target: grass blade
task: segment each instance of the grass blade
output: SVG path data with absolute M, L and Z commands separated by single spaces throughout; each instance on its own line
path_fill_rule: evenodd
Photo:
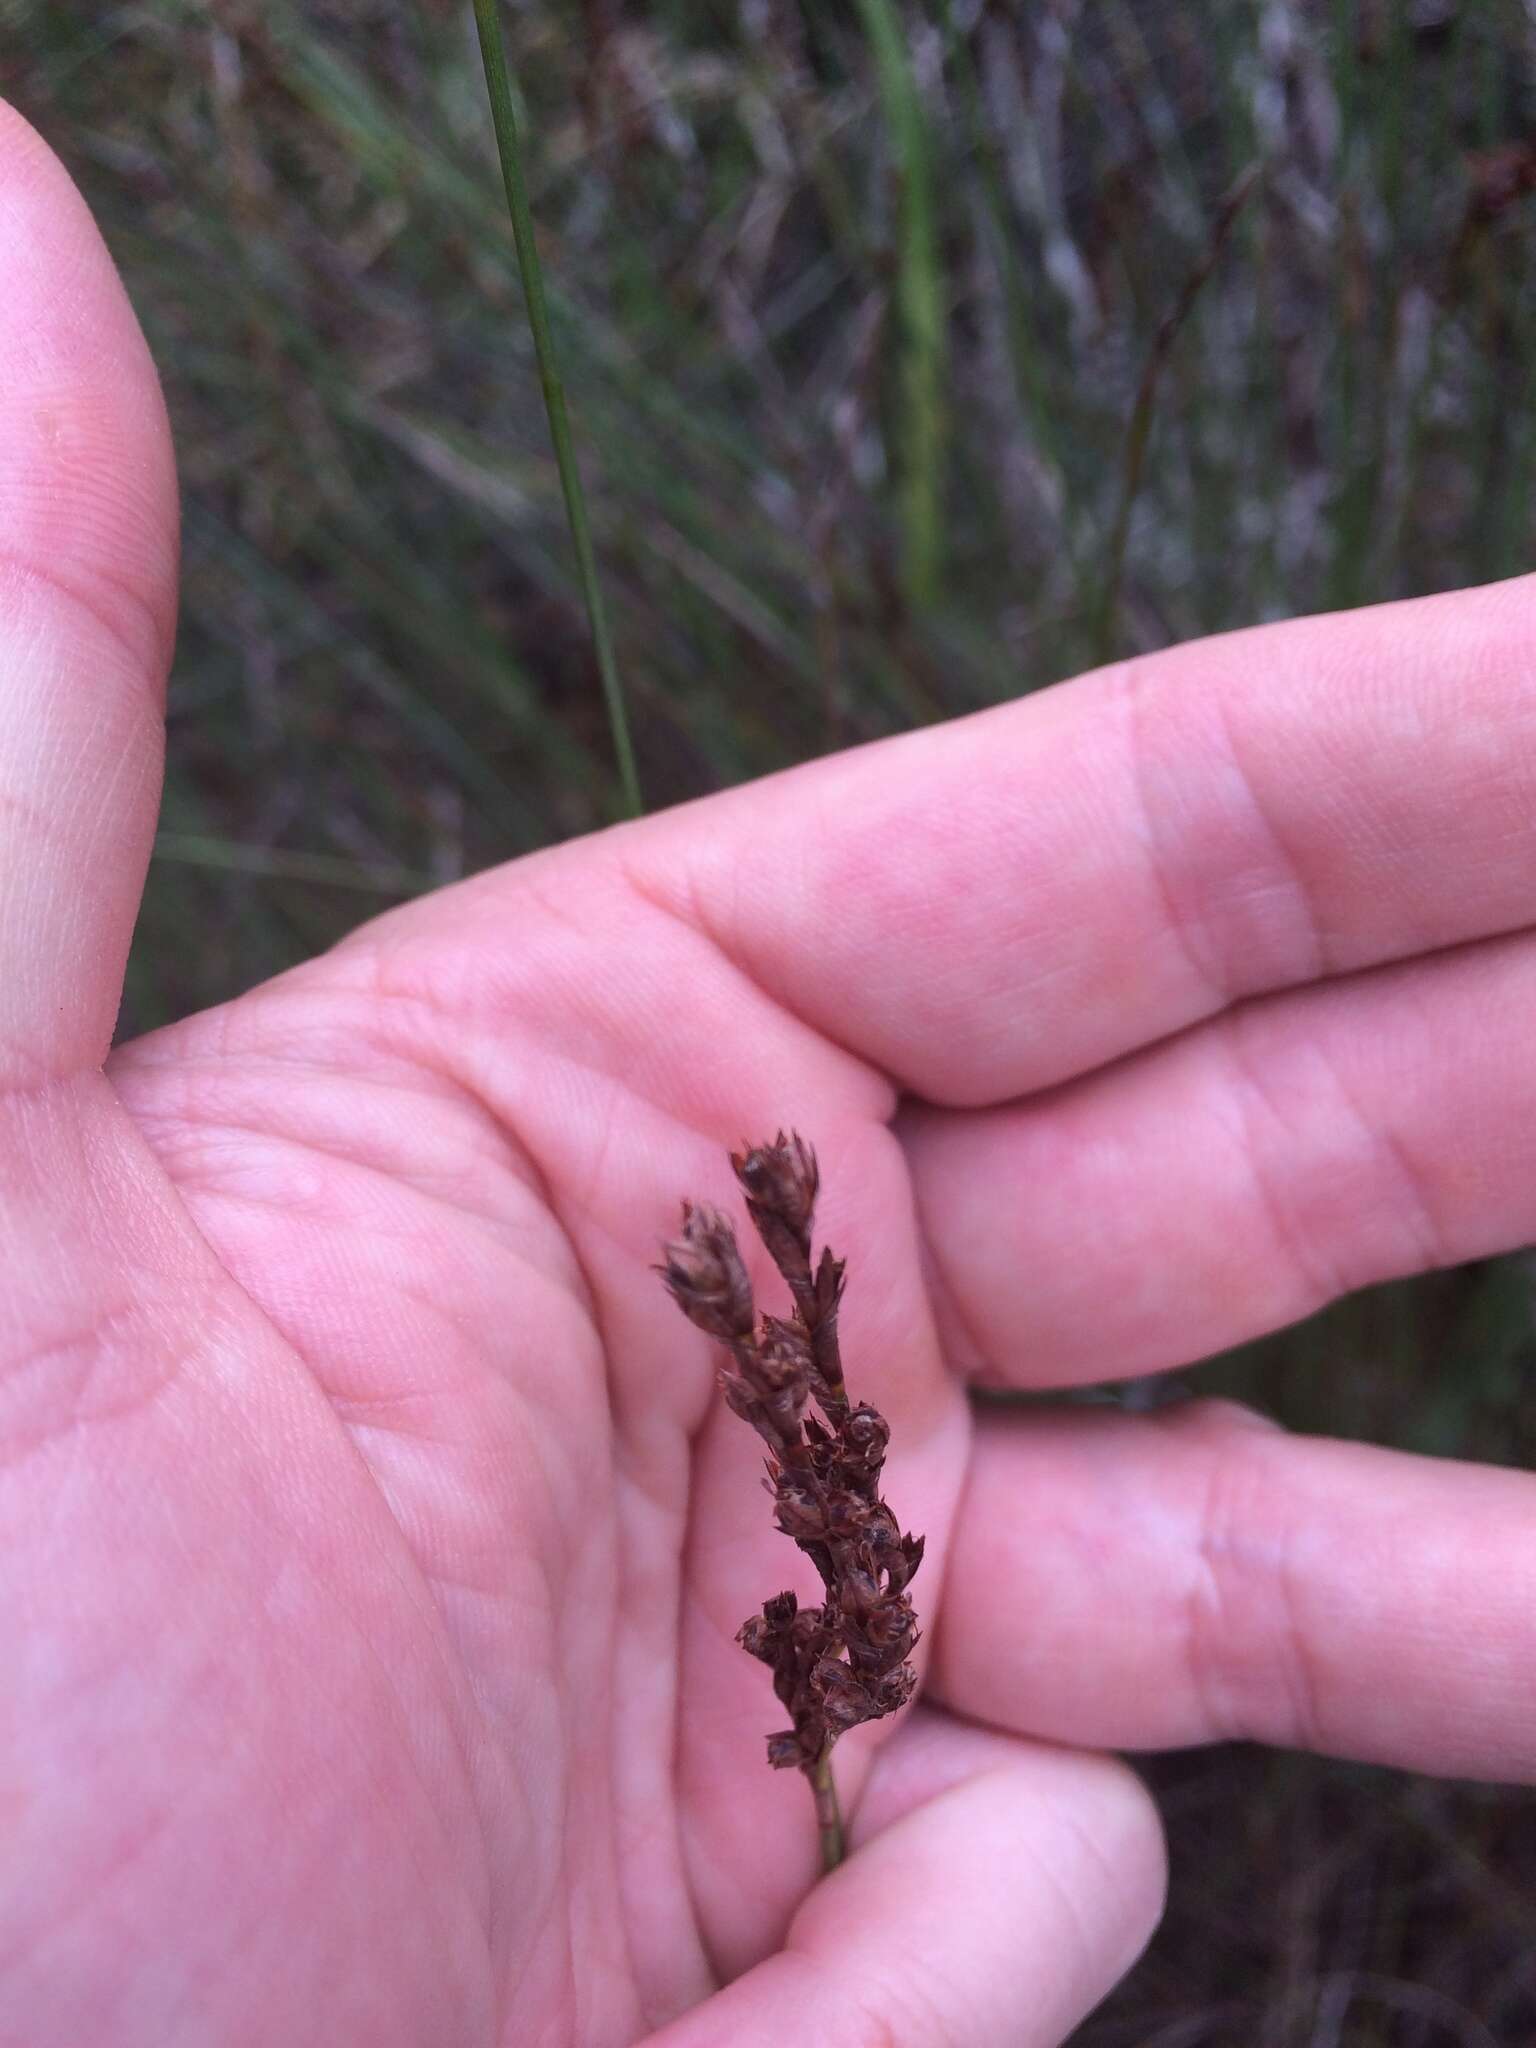
M 496 0 L 474 0 L 474 11 L 514 240 L 549 426 L 582 591 L 598 663 L 626 806 L 631 816 L 640 816 L 643 807 L 622 688 L 598 579 L 582 487 L 576 463 L 562 384 L 555 359 Z
M 263 879 L 318 885 L 404 898 L 429 891 L 435 885 L 434 877 L 391 863 L 370 863 L 319 853 L 295 851 L 237 842 L 219 836 L 161 831 L 154 842 L 154 859 L 190 866 L 244 874 Z
M 1141 482 L 1159 382 L 1174 345 L 1201 292 L 1215 268 L 1234 225 L 1260 179 L 1263 167 L 1257 162 L 1246 169 L 1220 203 L 1210 229 L 1207 246 L 1186 280 L 1177 298 L 1160 323 L 1146 357 L 1126 435 L 1117 501 L 1106 554 L 1106 564 L 1094 632 L 1095 660 L 1106 661 L 1111 653 L 1132 509 Z
M 859 0 L 859 12 L 875 61 L 880 98 L 900 179 L 901 218 L 896 299 L 901 323 L 904 474 L 902 490 L 906 580 L 909 598 L 916 609 L 926 609 L 937 597 L 942 549 L 942 480 L 945 435 L 943 394 L 944 286 L 939 258 L 930 137 L 900 18 L 892 0 Z

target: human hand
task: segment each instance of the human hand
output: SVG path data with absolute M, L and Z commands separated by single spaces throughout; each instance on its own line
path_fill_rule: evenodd
M 1162 1850 L 1147 1798 L 1106 1749 L 1249 1735 L 1447 1772 L 1530 1774 L 1532 1489 L 1525 1477 L 1293 1439 L 1231 1409 L 972 1417 L 966 1377 L 1042 1387 L 1159 1369 L 1297 1316 L 1344 1286 L 1505 1247 L 1530 1235 L 1532 888 L 1536 718 L 1528 586 L 1301 624 L 1188 648 L 526 860 L 378 920 L 330 954 L 232 1004 L 105 1057 L 153 821 L 174 571 L 173 475 L 153 372 L 85 210 L 28 129 L 0 126 L 0 534 L 0 1021 L 6 1130 L 0 1186 L 0 1626 L 5 1642 L 0 2044 L 570 2044 L 570 2048 L 1059 2042 L 1137 1952 L 1159 1910 Z M 894 1425 L 888 1499 L 930 1545 L 917 1591 L 930 1696 L 903 1724 L 856 1731 L 837 1750 L 855 1853 L 819 1885 L 809 1799 L 761 1763 L 774 1703 L 733 1632 L 785 1573 L 748 1434 L 714 1403 L 708 1344 L 681 1324 L 650 1269 L 683 1192 L 728 1199 L 724 1145 L 786 1122 L 815 1139 L 823 1167 L 822 1232 L 849 1260 L 845 1358 Z

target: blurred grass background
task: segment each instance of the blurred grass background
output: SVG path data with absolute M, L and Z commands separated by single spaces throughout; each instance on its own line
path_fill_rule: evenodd
M 1038 0 L 867 0 L 824 8 L 777 0 L 519 0 L 506 14 L 556 328 L 648 801 L 655 807 L 837 747 L 1002 700 L 1111 655 L 1264 618 L 1454 586 L 1529 566 L 1536 393 L 1536 10 L 1519 0 Z M 5 86 L 76 171 L 123 270 L 166 382 L 185 485 L 186 573 L 163 830 L 129 976 L 126 1032 L 222 998 L 314 951 L 389 900 L 610 820 L 620 805 L 502 207 L 467 0 L 167 0 L 123 6 L 0 0 Z M 1536 1798 L 1238 1749 L 1154 1761 L 1176 1856 L 1169 1922 L 1133 1980 L 1081 2031 L 1077 2048 L 1408 2048 L 1536 2042 Z M 1524 1465 L 1536 1462 L 1531 1275 L 1514 1259 L 1373 1293 L 1186 1378 L 1256 1399 L 1293 1425 Z

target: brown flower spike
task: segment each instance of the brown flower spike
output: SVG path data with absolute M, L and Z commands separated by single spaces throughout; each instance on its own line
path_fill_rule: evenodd
M 728 1406 L 763 1437 L 776 1524 L 812 1560 L 826 1591 L 821 1606 L 801 1606 L 793 1590 L 778 1594 L 744 1624 L 737 1638 L 748 1652 L 770 1666 L 776 1693 L 793 1725 L 767 1738 L 770 1764 L 804 1771 L 815 1792 L 825 1868 L 842 1860 L 842 1831 L 830 1766 L 831 1747 L 844 1730 L 895 1711 L 910 1697 L 917 1679 L 908 1658 L 918 1638 L 907 1587 L 923 1556 L 923 1538 L 904 1535 L 877 1490 L 890 1433 L 884 1418 L 868 1403 L 849 1403 L 836 1332 L 845 1265 L 826 1248 L 812 1264 L 811 1226 L 819 1179 L 815 1154 L 797 1134 L 730 1156 L 755 1228 L 790 1290 L 794 1312 L 788 1320 L 756 1313 L 747 1272 L 731 1224 L 716 1211 L 684 1202 L 682 1231 L 657 1269 L 683 1314 L 729 1351 L 719 1376 Z

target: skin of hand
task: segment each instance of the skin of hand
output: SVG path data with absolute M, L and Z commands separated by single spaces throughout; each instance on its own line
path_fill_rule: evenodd
M 1533 1235 L 1536 1102 L 1536 593 L 1524 583 L 1241 634 L 1129 663 L 977 718 L 866 749 L 519 862 L 376 920 L 331 953 L 225 1007 L 107 1055 L 156 808 L 177 554 L 175 477 L 156 379 L 113 268 L 68 178 L 23 121 L 0 119 L 0 325 L 0 1641 L 0 2044 L 12 2048 L 339 2043 L 685 2048 L 1038 2048 L 1059 2042 L 1140 1951 L 1162 1900 L 1161 1835 L 1138 1780 L 1104 1751 L 1245 1736 L 1436 1771 L 1526 1780 L 1536 1766 L 1536 1490 L 1526 1476 L 1306 1440 L 1214 1403 L 1152 1415 L 971 1411 L 966 1382 L 1046 1387 L 1163 1369 L 1301 1315 L 1346 1287 L 1510 1247 Z M 848 1370 L 894 1424 L 887 1493 L 904 1526 L 925 1531 L 923 1704 L 838 1748 L 854 1853 L 820 1885 L 805 1788 L 762 1766 L 775 1703 L 733 1632 L 796 1568 L 766 1515 L 753 1440 L 715 1402 L 708 1343 L 681 1323 L 649 1267 L 685 1193 L 732 1205 L 724 1147 L 784 1122 L 814 1138 L 824 1171 L 820 1233 L 849 1258 Z

